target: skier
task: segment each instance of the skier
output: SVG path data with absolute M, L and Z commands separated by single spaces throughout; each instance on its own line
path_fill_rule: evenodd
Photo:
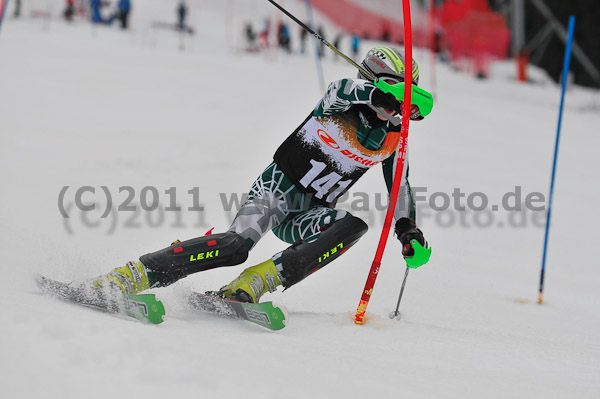
M 129 262 L 125 265 L 85 283 L 97 290 L 105 288 L 132 294 L 151 288 L 167 286 L 191 274 L 219 267 L 239 265 L 246 260 L 249 252 L 267 232 L 273 231 L 277 237 L 291 245 L 260 264 L 247 268 L 236 278 L 213 294 L 243 302 L 258 303 L 263 293 L 275 291 L 278 286 L 289 288 L 342 255 L 368 230 L 365 222 L 345 211 L 335 209 L 336 200 L 343 194 L 372 166 L 382 164 L 388 191 L 391 190 L 397 145 L 387 143 L 388 132 L 396 131 L 401 118 L 402 104 L 393 95 L 380 90 L 360 72 L 358 77 L 341 79 L 330 84 L 324 96 L 301 124 L 279 147 L 272 162 L 252 185 L 248 199 L 241 207 L 229 229 L 223 233 L 207 235 L 181 242 L 177 241 L 167 248 L 141 256 L 137 262 Z M 395 232 L 403 247 L 403 256 L 411 259 L 411 267 L 419 267 L 429 260 L 428 245 L 420 229 L 416 227 L 414 199 L 409 184 L 406 164 L 395 215 Z M 378 47 L 370 50 L 362 63 L 363 67 L 379 78 L 391 84 L 405 81 L 404 53 L 392 48 Z M 420 71 L 414 61 L 411 71 L 413 83 L 418 84 Z M 410 118 L 414 120 L 424 119 L 413 104 Z

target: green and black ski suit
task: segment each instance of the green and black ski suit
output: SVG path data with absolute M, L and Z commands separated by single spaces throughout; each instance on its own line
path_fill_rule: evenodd
M 282 240 L 293 245 L 272 257 L 284 287 L 288 288 L 334 260 L 360 239 L 367 230 L 367 225 L 360 219 L 343 210 L 335 210 L 336 201 L 371 167 L 382 164 L 388 192 L 391 188 L 398 149 L 382 146 L 388 133 L 397 129 L 388 122 L 380 120 L 370 105 L 375 85 L 362 79 L 343 79 L 330 84 L 326 93 L 309 116 L 283 143 L 276 152 L 273 161 L 253 184 L 247 200 L 241 207 L 227 232 L 190 239 L 139 258 L 147 268 L 151 286 L 166 286 L 190 274 L 218 267 L 238 265 L 247 259 L 248 253 L 270 229 Z M 395 218 L 415 217 L 414 201 L 407 178 L 408 165 L 405 166 Z
M 250 249 L 271 229 L 282 241 L 292 244 L 300 241 L 315 242 L 331 223 L 351 216 L 347 211 L 335 209 L 335 203 L 367 170 L 378 164 L 382 164 L 386 184 L 389 192 L 391 188 L 397 153 L 396 149 L 385 151 L 380 150 L 388 132 L 398 130 L 387 121 L 381 121 L 369 106 L 371 95 L 376 87 L 370 82 L 359 79 L 343 79 L 330 84 L 326 93 L 313 111 L 295 131 L 288 137 L 275 153 L 274 160 L 252 185 L 248 199 L 239 210 L 229 230 L 242 236 Z M 415 217 L 414 199 L 408 181 L 408 162 L 406 162 L 395 217 Z M 281 269 L 281 252 L 272 257 L 276 264 Z M 323 254 L 313 253 L 315 259 Z

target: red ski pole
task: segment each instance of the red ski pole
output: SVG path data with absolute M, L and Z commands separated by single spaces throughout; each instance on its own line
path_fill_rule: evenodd
M 403 113 L 396 167 L 387 211 L 382 232 L 376 252 L 355 316 L 355 324 L 362 324 L 363 320 L 374 286 L 380 267 L 382 258 L 389 234 L 397 201 L 404 168 L 411 110 L 412 74 L 412 40 L 411 27 L 410 4 L 410 0 L 403 0 L 404 33 L 405 37 L 405 77 L 408 73 L 409 78 L 404 81 Z

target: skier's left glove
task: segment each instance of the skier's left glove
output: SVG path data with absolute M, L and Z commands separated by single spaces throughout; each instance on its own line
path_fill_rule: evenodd
M 431 255 L 431 250 L 421 230 L 417 228 L 414 220 L 407 218 L 401 218 L 396 221 L 395 228 L 395 232 L 399 241 L 403 244 L 403 248 L 402 252 L 408 268 L 417 268 L 427 263 Z

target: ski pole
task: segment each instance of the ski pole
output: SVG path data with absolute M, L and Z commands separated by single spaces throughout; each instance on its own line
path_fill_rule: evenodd
M 402 297 L 407 279 L 408 274 L 410 269 L 407 266 L 405 273 L 400 292 L 395 311 L 391 312 L 389 316 L 390 320 L 391 319 L 397 318 L 399 320 L 401 319 L 401 315 L 399 311 L 399 308 Z
M 385 92 L 393 94 L 398 99 L 403 98 L 404 94 L 404 88 L 405 82 L 392 85 L 387 83 L 375 76 L 369 71 L 340 51 L 312 29 L 297 18 L 276 2 L 273 0 L 267 0 L 318 40 L 360 71 L 364 76 L 373 81 L 376 87 Z M 433 107 L 433 97 L 429 92 L 414 85 L 410 85 L 412 97 L 412 103 L 418 106 L 422 116 L 427 116 L 431 111 Z

